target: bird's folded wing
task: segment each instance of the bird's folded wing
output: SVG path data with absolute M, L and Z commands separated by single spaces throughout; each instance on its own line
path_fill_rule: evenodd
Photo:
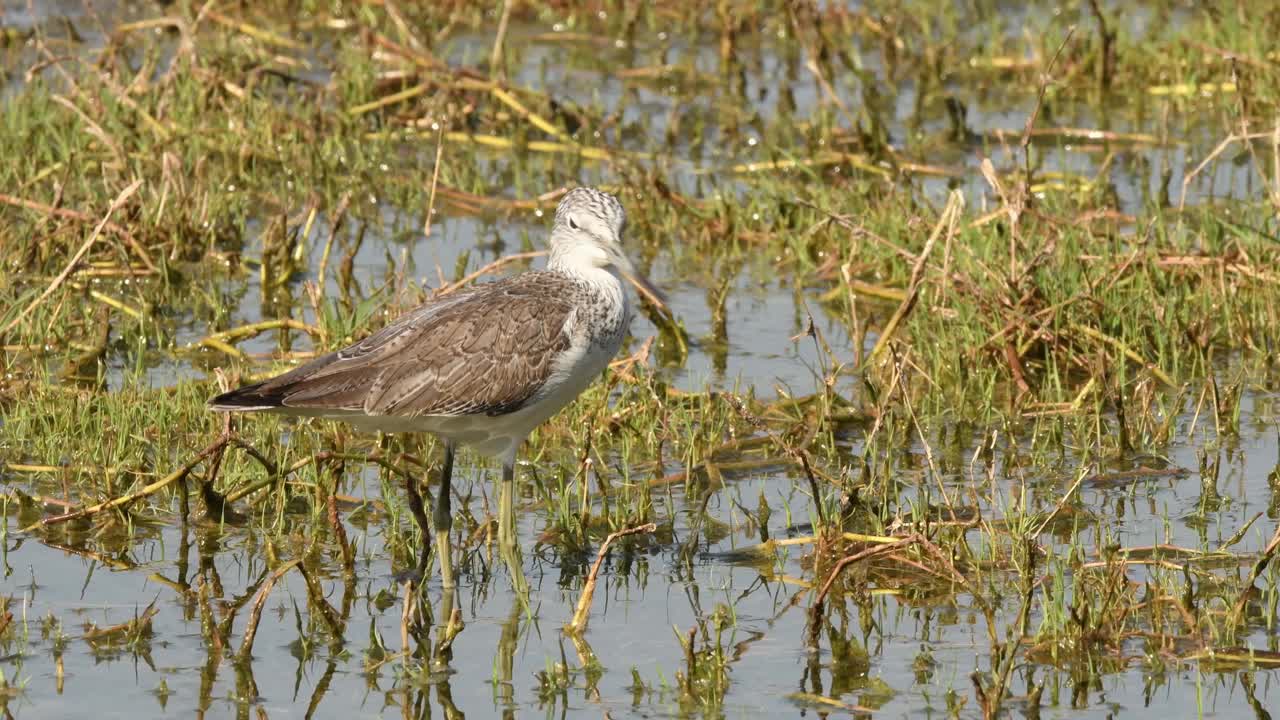
M 357 344 L 320 358 L 273 379 L 225 394 L 214 400 L 215 407 L 279 407 L 402 416 L 433 415 L 503 414 L 517 409 L 534 396 L 554 371 L 554 362 L 571 344 L 565 328 L 572 311 L 569 281 L 548 273 L 528 273 L 441 299 L 413 311 Z

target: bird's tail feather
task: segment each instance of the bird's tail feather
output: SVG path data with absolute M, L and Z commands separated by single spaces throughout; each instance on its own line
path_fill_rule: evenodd
M 246 386 L 220 394 L 210 399 L 207 404 L 211 410 L 224 412 L 229 411 L 245 412 L 276 409 L 283 406 L 283 397 L 269 392 L 263 392 L 263 383 Z

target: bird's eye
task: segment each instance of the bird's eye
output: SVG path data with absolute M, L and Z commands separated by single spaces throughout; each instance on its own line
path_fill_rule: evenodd
M 577 230 L 580 228 L 573 218 L 569 218 L 568 222 L 570 227 L 575 230 Z

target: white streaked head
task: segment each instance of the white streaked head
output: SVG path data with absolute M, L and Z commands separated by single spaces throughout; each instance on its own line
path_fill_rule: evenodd
M 571 190 L 562 198 L 557 208 L 549 241 L 551 267 L 579 267 L 614 268 L 632 280 L 661 305 L 665 305 L 665 298 L 633 265 L 622 250 L 621 239 L 626 223 L 626 213 L 618 199 L 613 195 L 593 188 L 579 187 Z
M 575 265 L 587 259 L 594 267 L 607 267 L 612 264 L 619 264 L 618 258 L 626 259 L 621 248 L 621 238 L 626 222 L 626 214 L 621 204 L 614 195 L 591 188 L 579 187 L 571 190 L 562 198 L 556 210 L 550 237 L 551 257 L 569 260 L 572 254 Z

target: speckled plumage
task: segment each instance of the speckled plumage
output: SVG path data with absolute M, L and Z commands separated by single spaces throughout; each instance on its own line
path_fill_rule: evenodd
M 620 242 L 627 216 L 614 196 L 587 187 L 568 191 L 557 207 L 549 239 L 550 251 L 547 271 L 530 272 L 454 293 L 417 308 L 362 341 L 266 381 L 221 394 L 209 402 L 218 411 L 271 411 L 344 420 L 362 429 L 392 432 L 426 431 L 445 439 L 440 485 L 429 529 L 416 483 L 408 482 L 411 511 L 424 533 L 434 529 L 445 587 L 454 587 L 450 556 L 450 486 L 455 446 L 462 443 L 483 454 L 502 457 L 503 475 L 498 536 L 501 544 L 514 542 L 513 494 L 515 453 L 531 431 L 575 398 L 602 373 L 621 346 L 633 313 L 622 278 L 627 274 L 651 297 L 661 297 L 624 255 Z
M 358 343 L 326 355 L 276 377 L 217 396 L 209 402 L 215 410 L 267 410 L 343 420 L 367 430 L 432 432 L 490 455 L 510 455 L 527 434 L 579 394 L 601 372 L 620 347 L 631 320 L 631 308 L 619 273 L 589 253 L 596 243 L 616 242 L 625 224 L 625 213 L 614 196 L 585 187 L 569 191 L 556 210 L 548 270 L 529 272 L 460 291 L 419 307 Z

